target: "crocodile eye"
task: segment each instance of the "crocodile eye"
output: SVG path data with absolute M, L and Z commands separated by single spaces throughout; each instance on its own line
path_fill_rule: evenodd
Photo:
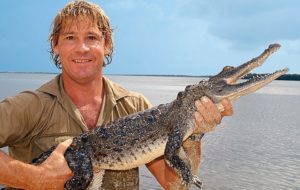
M 161 113 L 159 109 L 155 109 L 151 111 L 151 115 L 155 117 L 156 116 L 161 115 Z
M 190 89 L 192 85 L 187 85 L 185 89 L 185 91 Z
M 219 93 L 223 91 L 223 89 L 218 89 L 217 92 L 219 92 Z
M 183 96 L 183 92 L 182 91 L 178 93 L 177 98 L 182 98 Z
M 152 123 L 156 120 L 155 119 L 152 115 L 150 115 L 146 117 L 147 122 Z

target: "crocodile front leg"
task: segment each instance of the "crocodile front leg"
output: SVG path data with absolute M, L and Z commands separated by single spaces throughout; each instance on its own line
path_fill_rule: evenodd
M 189 188 L 190 184 L 193 183 L 198 187 L 201 188 L 202 184 L 202 183 L 197 176 L 193 176 L 191 172 L 191 169 L 190 160 L 184 150 L 182 146 L 183 138 L 185 134 L 184 128 L 185 129 L 187 128 L 181 125 L 176 125 L 176 127 L 171 132 L 168 137 L 168 139 L 165 150 L 165 159 L 167 164 L 181 177 L 182 183 L 186 188 Z
M 73 171 L 74 175 L 71 179 L 66 182 L 64 190 L 82 190 L 86 189 L 89 185 L 93 178 L 93 169 L 91 160 L 85 149 L 81 148 L 77 148 L 79 147 L 75 145 L 77 141 L 75 141 L 79 138 L 74 138 L 73 143 L 69 146 L 64 155 L 71 170 Z M 37 158 L 31 162 L 37 165 L 40 164 L 47 159 L 57 146 L 53 146 L 52 148 L 42 154 Z

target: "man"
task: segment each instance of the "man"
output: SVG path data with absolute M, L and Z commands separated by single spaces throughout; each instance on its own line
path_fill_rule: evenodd
M 108 18 L 99 6 L 85 1 L 76 1 L 67 4 L 55 18 L 50 36 L 51 53 L 56 66 L 62 69 L 62 73 L 54 79 L 32 92 L 28 91 L 0 102 L 0 147 L 9 146 L 9 156 L 0 151 L 0 183 L 6 186 L 27 189 L 63 189 L 65 182 L 73 175 L 62 155 L 72 140 L 65 140 L 126 115 L 151 107 L 150 103 L 140 94 L 128 91 L 104 77 L 102 73 L 103 66 L 111 61 L 111 57 L 113 50 L 112 30 Z M 226 111 L 220 113 L 212 102 L 207 97 L 196 102 L 195 123 L 198 127 L 197 133 L 210 131 L 220 122 L 223 115 L 231 115 L 233 110 L 229 101 L 222 101 Z M 138 189 L 138 168 L 126 171 L 105 171 L 102 189 Z M 178 188 L 181 184 L 177 175 L 169 168 L 161 157 L 146 165 L 164 189 Z M 183 144 L 191 158 L 193 172 L 195 172 L 200 162 L 200 142 L 189 139 Z M 53 145 L 61 143 L 47 160 L 38 166 L 26 164 Z

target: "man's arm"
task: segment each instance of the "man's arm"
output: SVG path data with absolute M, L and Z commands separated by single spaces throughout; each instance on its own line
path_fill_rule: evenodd
M 216 125 L 220 123 L 223 116 L 228 116 L 233 114 L 233 110 L 230 101 L 226 99 L 221 102 L 224 108 L 224 111 L 220 112 L 212 101 L 207 98 L 203 98 L 199 101 L 196 101 L 195 106 L 196 104 L 197 110 L 195 113 L 195 124 L 197 127 L 194 132 L 195 134 L 200 133 L 208 132 L 214 129 Z M 177 175 L 165 162 L 164 158 L 161 157 L 151 162 L 146 165 L 151 173 L 153 174 L 164 189 L 184 189 L 180 183 L 180 179 Z M 191 169 L 193 174 L 197 173 L 201 158 L 201 141 L 192 139 L 188 139 L 182 144 L 191 162 Z
M 146 165 L 149 170 L 157 180 L 162 187 L 167 190 L 173 190 L 171 189 L 177 190 L 184 189 L 186 188 L 182 186 L 179 176 L 175 173 L 173 169 L 168 166 L 165 161 L 163 156 L 151 162 Z M 201 158 L 201 142 L 199 141 L 194 141 L 186 140 L 183 145 L 185 148 L 186 153 L 190 159 L 191 163 L 191 169 L 193 174 L 197 173 Z
M 32 165 L 24 163 L 20 161 L 14 159 L 9 156 L 2 151 L 0 151 L 0 164 L 1 168 L 0 173 L 0 184 L 10 187 L 35 190 L 42 189 L 63 189 L 66 181 L 73 175 L 71 170 L 70 170 L 66 161 L 63 155 L 67 148 L 73 141 L 69 139 L 69 140 L 62 142 L 58 146 L 49 157 L 41 164 L 37 166 Z

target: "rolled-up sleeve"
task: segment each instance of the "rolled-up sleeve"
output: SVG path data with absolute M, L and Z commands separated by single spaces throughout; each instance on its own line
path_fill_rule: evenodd
M 29 137 L 29 135 L 35 125 L 35 123 L 38 119 L 42 109 L 42 103 L 39 98 L 34 92 L 27 91 L 21 93 L 16 96 L 7 98 L 0 103 L 0 147 L 12 145 Z
M 138 106 L 136 106 L 140 109 L 137 111 L 139 111 L 151 108 L 152 106 L 152 104 L 150 102 L 144 95 L 140 94 L 139 97 Z

